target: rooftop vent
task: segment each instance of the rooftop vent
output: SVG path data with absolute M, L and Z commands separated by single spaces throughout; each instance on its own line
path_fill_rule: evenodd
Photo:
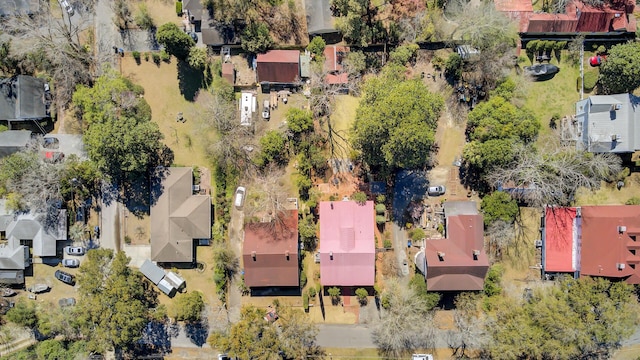
M 611 111 L 616 111 L 621 109 L 622 107 L 622 105 L 620 104 L 612 104 L 611 107 Z
M 624 270 L 626 266 L 625 265 L 624 263 L 617 263 L 616 265 L 618 270 L 620 271 Z
M 477 261 L 480 254 L 480 251 L 478 250 L 474 250 L 472 251 L 473 255 L 473 260 L 476 260 Z
M 581 207 L 577 207 L 576 210 L 576 217 L 580 218 L 582 217 L 581 214 Z
M 334 207 L 333 202 L 331 202 L 330 205 L 331 209 L 335 208 Z
M 252 251 L 251 255 L 254 262 L 255 260 L 256 262 L 256 251 Z
M 443 252 L 437 252 L 438 257 L 440 261 L 444 261 L 445 253 Z
M 617 226 L 617 231 L 621 234 L 627 231 L 627 227 L 625 226 Z
M 611 137 L 611 141 L 614 142 L 621 140 L 621 135 L 619 134 L 612 134 Z
M 333 260 L 333 252 L 331 251 L 329 252 L 330 260 Z
M 289 260 L 290 256 L 290 252 L 287 250 L 285 253 L 286 259 Z

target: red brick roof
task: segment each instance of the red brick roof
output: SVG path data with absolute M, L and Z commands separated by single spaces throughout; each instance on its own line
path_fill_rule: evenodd
M 299 286 L 298 272 L 298 210 L 287 211 L 286 217 L 281 222 L 259 223 L 253 223 L 245 225 L 245 231 L 243 249 L 243 257 L 245 284 L 249 287 L 262 287 L 279 286 L 284 287 Z
M 489 266 L 488 258 L 484 250 L 483 219 L 481 215 L 458 215 L 446 217 L 447 239 L 427 239 L 425 249 L 427 268 L 426 275 L 428 291 L 463 291 L 482 290 L 485 276 Z M 476 250 L 477 255 L 473 256 Z

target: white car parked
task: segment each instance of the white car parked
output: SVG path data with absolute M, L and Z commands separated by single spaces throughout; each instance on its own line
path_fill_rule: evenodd
M 69 4 L 67 0 L 58 0 L 58 1 L 61 6 L 69 15 L 69 16 L 73 16 L 74 14 L 74 8 Z

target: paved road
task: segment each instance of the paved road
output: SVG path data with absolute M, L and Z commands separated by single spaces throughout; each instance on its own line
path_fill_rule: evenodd
M 114 51 L 112 47 L 117 45 L 120 37 L 119 32 L 113 21 L 115 15 L 111 7 L 112 0 L 97 0 L 95 7 L 95 34 L 98 60 L 102 63 L 108 61 L 115 65 L 115 60 Z
M 371 329 L 365 326 L 359 325 L 329 324 L 319 324 L 319 332 L 317 336 L 317 344 L 322 347 L 347 348 L 376 348 L 371 335 Z
M 117 189 L 111 184 L 103 183 L 102 189 L 103 197 L 101 200 L 100 222 L 101 232 L 100 237 L 98 241 L 101 247 L 120 251 L 120 208 L 119 204 L 116 200 Z

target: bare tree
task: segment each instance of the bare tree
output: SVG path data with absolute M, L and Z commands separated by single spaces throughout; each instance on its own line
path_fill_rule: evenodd
M 509 223 L 501 220 L 497 220 L 490 224 L 484 234 L 489 238 L 489 248 L 494 260 L 500 260 L 502 256 L 502 251 L 510 246 L 513 242 L 516 234 L 515 233 L 514 224 Z
M 572 202 L 578 189 L 583 188 L 590 190 L 597 190 L 603 181 L 610 179 L 621 171 L 621 160 L 617 155 L 608 153 L 600 154 L 594 154 L 577 150 L 571 146 L 563 146 L 557 137 L 550 137 L 541 148 L 536 151 L 527 146 L 519 144 L 514 147 L 515 160 L 509 165 L 494 171 L 488 178 L 490 184 L 502 184 L 517 188 L 512 192 L 513 196 L 533 206 L 556 205 L 566 206 Z
M 413 288 L 394 279 L 387 282 L 384 297 L 388 297 L 389 303 L 388 309 L 383 310 L 382 319 L 374 324 L 372 333 L 373 339 L 379 350 L 387 356 L 394 358 L 401 358 L 419 349 L 434 349 L 436 328 L 434 322 L 432 313 L 426 310 L 428 307 L 423 297 L 417 295 Z
M 274 225 L 281 224 L 286 214 L 285 212 L 290 208 L 290 204 L 287 199 L 291 197 L 287 190 L 284 174 L 284 170 L 274 166 L 270 166 L 264 170 L 253 175 L 254 179 L 253 185 L 245 203 L 245 214 L 249 217 L 256 217 L 260 219 L 266 219 Z
M 102 62 L 90 51 L 92 44 L 83 42 L 80 34 L 90 30 L 91 25 L 88 16 L 76 15 L 72 20 L 60 4 L 60 10 L 63 14 L 62 18 L 55 17 L 52 11 L 50 2 L 40 2 L 41 12 L 28 16 L 19 16 L 5 17 L 0 24 L 0 29 L 10 37 L 12 46 L 11 51 L 19 60 L 18 66 L 22 73 L 33 73 L 38 67 L 48 72 L 54 83 L 55 100 L 60 107 L 68 104 L 75 89 L 78 84 L 90 84 L 92 80 L 92 75 L 97 69 L 96 65 Z M 81 0 L 74 3 L 76 11 L 89 12 L 93 10 L 93 0 Z
M 483 349 L 488 341 L 488 338 L 485 332 L 485 318 L 483 313 L 479 307 L 479 300 L 482 298 L 475 294 L 463 293 L 457 297 L 455 302 L 456 308 L 453 315 L 454 323 L 454 329 L 447 331 L 447 340 L 449 348 L 453 350 L 453 355 L 458 358 L 468 358 L 467 350 L 472 349 Z
M 447 17 L 457 24 L 450 36 L 453 39 L 461 39 L 469 42 L 470 45 L 486 53 L 498 44 L 511 44 L 514 48 L 517 37 L 517 28 L 514 22 L 496 9 L 493 3 L 487 2 L 468 2 L 459 0 L 451 2 L 447 6 Z

